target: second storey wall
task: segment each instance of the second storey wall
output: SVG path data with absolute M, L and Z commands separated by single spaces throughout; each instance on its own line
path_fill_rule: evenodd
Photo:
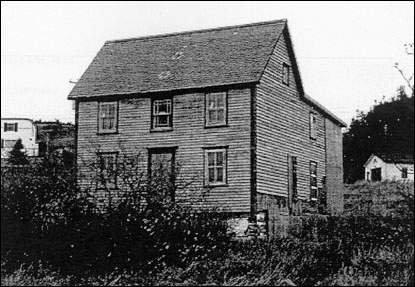
M 78 139 L 77 147 L 78 151 L 79 179 L 80 184 L 85 187 L 94 185 L 93 178 L 95 174 L 88 166 L 90 162 L 96 160 L 96 151 L 111 152 L 117 151 L 132 155 L 140 154 L 142 171 L 147 171 L 147 148 L 170 147 L 176 146 L 176 161 L 181 167 L 178 182 L 191 183 L 185 194 L 177 195 L 183 197 L 187 196 L 206 207 L 213 207 L 238 212 L 248 212 L 250 207 L 250 106 L 251 92 L 249 88 L 228 91 L 228 127 L 204 128 L 204 93 L 181 94 L 173 96 L 173 130 L 166 132 L 150 132 L 151 120 L 150 116 L 151 98 L 145 97 L 119 100 L 118 123 L 118 134 L 97 135 L 97 123 L 98 105 L 97 101 L 79 102 Z M 204 147 L 228 146 L 228 157 L 227 164 L 228 186 L 211 188 L 210 190 L 203 188 L 204 166 Z M 207 192 L 203 202 L 199 201 L 201 191 Z
M 281 37 L 277 44 L 265 71 L 257 88 L 257 192 L 287 197 L 288 193 L 288 156 L 296 156 L 298 164 L 297 171 L 298 185 L 297 183 L 299 199 L 308 200 L 310 197 L 310 161 L 315 161 L 317 165 L 317 177 L 318 187 L 322 186 L 322 179 L 325 174 L 325 129 L 324 117 L 300 98 L 300 94 L 297 88 L 293 74 L 293 64 L 287 51 L 287 43 L 285 37 Z M 314 112 L 317 117 L 317 139 L 311 139 L 309 129 L 309 112 Z M 290 65 L 290 75 L 289 86 L 282 83 L 282 71 L 283 63 Z

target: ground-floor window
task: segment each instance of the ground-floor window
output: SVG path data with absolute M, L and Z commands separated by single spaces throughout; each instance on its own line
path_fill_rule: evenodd
M 216 149 L 205 149 L 205 184 L 210 186 L 226 184 L 226 160 L 227 155 L 226 148 L 220 148 Z

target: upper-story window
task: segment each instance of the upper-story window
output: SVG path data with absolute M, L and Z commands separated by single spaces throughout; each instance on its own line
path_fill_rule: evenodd
M 117 132 L 118 118 L 118 102 L 114 101 L 116 102 L 101 102 L 99 103 L 98 124 L 98 132 L 101 133 L 113 133 Z
M 4 123 L 4 132 L 12 131 L 17 132 L 18 130 L 18 123 Z
M 315 113 L 310 112 L 309 119 L 309 126 L 310 138 L 312 139 L 316 139 L 317 137 L 317 117 Z
M 205 149 L 205 179 L 206 185 L 221 185 L 226 184 L 226 148 L 220 148 L 216 149 Z
M 289 84 L 290 78 L 290 66 L 288 64 L 284 63 L 283 62 L 282 73 L 282 80 L 283 84 L 284 84 L 288 86 L 289 86 L 290 82 Z
M 310 199 L 314 201 L 317 200 L 317 189 L 318 191 L 317 184 L 317 163 L 313 161 L 310 161 Z
M 212 126 L 219 126 L 226 125 L 227 121 L 227 104 L 226 106 L 227 98 L 227 92 L 219 92 L 217 93 L 210 93 L 206 94 L 206 98 L 205 100 L 206 106 L 205 110 L 206 114 L 206 119 L 205 119 L 207 127 Z
M 152 129 L 157 129 L 162 130 L 167 129 L 171 129 L 173 125 L 173 121 L 172 117 L 173 113 L 172 100 L 171 98 L 166 98 L 162 99 L 154 99 L 152 102 Z
M 408 178 L 408 169 L 406 168 L 402 168 L 401 175 L 402 178 Z

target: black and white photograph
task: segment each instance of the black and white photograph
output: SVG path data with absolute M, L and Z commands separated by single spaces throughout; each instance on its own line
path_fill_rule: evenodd
M 1 286 L 414 286 L 414 1 L 91 1 L 1 1 Z

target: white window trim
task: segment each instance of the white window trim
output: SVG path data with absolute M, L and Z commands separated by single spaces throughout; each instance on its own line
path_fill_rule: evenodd
M 223 126 L 227 124 L 227 92 L 216 92 L 212 93 L 206 93 L 205 96 L 205 126 L 208 127 Z M 216 117 L 219 110 L 223 110 L 223 121 L 219 122 L 220 121 L 210 121 L 209 116 L 209 111 L 216 111 Z M 211 96 L 215 96 L 215 102 L 217 105 L 217 96 L 219 95 L 223 96 L 223 106 L 220 107 L 216 105 L 216 106 L 212 108 L 212 107 L 209 106 L 209 97 Z
M 113 101 L 111 102 L 99 102 L 98 113 L 98 133 L 116 133 L 118 129 L 118 101 Z M 105 129 L 103 128 L 102 119 L 103 121 L 102 112 L 102 107 L 109 105 L 114 105 L 114 123 L 113 128 L 109 129 Z
M 173 102 L 172 98 L 164 98 L 162 99 L 154 99 L 152 103 L 152 127 L 150 127 L 154 130 L 172 129 L 173 123 L 173 117 L 172 119 L 173 114 L 172 109 L 173 111 Z M 168 121 L 167 126 L 156 126 L 156 120 L 159 116 L 168 116 Z M 167 112 L 159 112 L 158 109 L 159 105 L 163 102 L 169 103 L 167 105 Z
M 222 186 L 227 185 L 227 148 L 210 148 L 204 150 L 204 156 L 205 182 L 205 186 Z M 221 182 L 209 182 L 209 170 L 208 153 L 215 153 L 215 164 L 213 167 L 215 170 L 215 175 L 217 171 L 217 167 L 221 167 L 223 170 L 223 181 Z M 216 165 L 216 153 L 217 153 L 220 152 L 223 154 L 223 162 L 222 166 L 221 166 Z
M 309 133 L 310 139 L 314 139 L 313 140 L 317 139 L 317 116 L 314 112 L 310 112 L 309 117 Z
M 317 168 L 318 167 L 317 162 L 311 161 L 310 162 L 310 167 L 309 165 L 310 173 L 310 199 L 313 201 L 317 201 L 318 193 L 318 181 L 317 183 L 318 178 L 317 173 L 318 173 Z M 312 184 L 311 178 L 315 178 L 316 185 L 314 187 Z M 312 173 L 311 166 L 314 165 L 315 165 L 315 174 Z M 313 190 L 315 190 L 315 197 L 312 197 L 311 192 Z

